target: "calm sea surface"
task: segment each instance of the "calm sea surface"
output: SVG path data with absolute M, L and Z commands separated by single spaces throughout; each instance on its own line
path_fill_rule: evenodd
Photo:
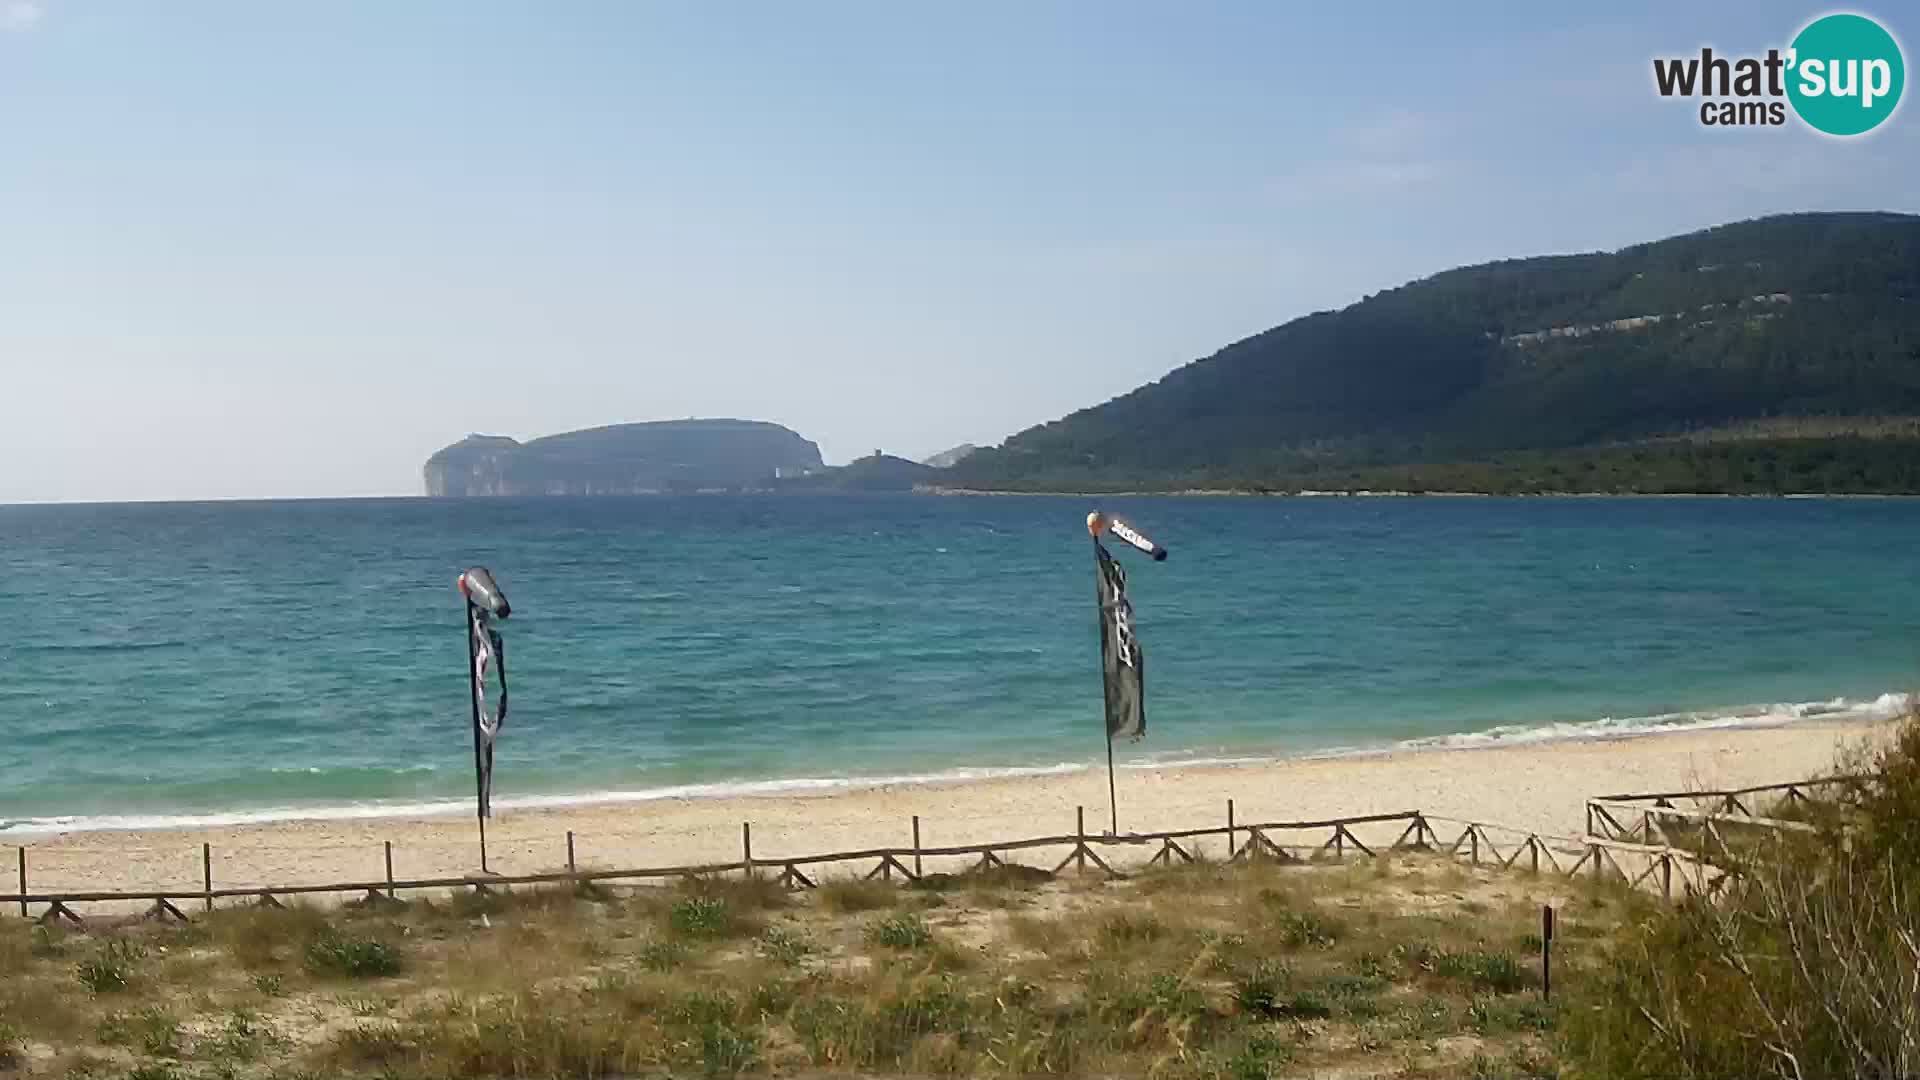
M 0 507 L 0 829 L 165 822 L 461 803 L 472 783 L 458 570 L 491 565 L 516 607 L 506 626 L 514 707 L 499 747 L 496 800 L 514 803 L 1084 765 L 1103 760 L 1087 498 L 940 498 L 896 496 L 437 500 Z M 1113 498 L 1099 504 L 1128 515 L 1174 553 L 1163 565 L 1124 552 L 1148 664 L 1148 739 L 1121 747 L 1122 761 L 1149 762 L 1380 747 L 1410 740 L 1533 739 L 1697 723 L 1768 723 L 1845 709 L 1887 709 L 1920 673 L 1920 500 Z

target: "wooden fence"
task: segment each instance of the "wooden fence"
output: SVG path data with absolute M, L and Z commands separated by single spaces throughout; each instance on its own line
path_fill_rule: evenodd
M 1583 878 L 1595 883 L 1610 880 L 1624 881 L 1630 888 L 1657 888 L 1663 900 L 1672 901 L 1675 896 L 1675 874 L 1678 870 L 1682 890 L 1708 891 L 1718 882 L 1719 868 L 1686 849 L 1667 844 L 1650 844 L 1626 839 L 1591 835 L 1575 838 L 1482 821 L 1433 817 L 1428 819 L 1462 827 L 1450 845 L 1433 844 L 1440 853 L 1478 865 L 1489 864 L 1505 869 L 1523 868 L 1534 874 L 1545 872 L 1573 880 Z
M 1671 875 L 1672 856 L 1683 858 L 1694 872 L 1693 887 L 1710 894 L 1723 882 L 1736 863 L 1738 844 L 1730 843 L 1727 834 L 1731 830 L 1750 836 L 1755 829 L 1781 833 L 1813 834 L 1818 830 L 1804 822 L 1774 817 L 1754 812 L 1763 797 L 1773 797 L 1788 808 L 1813 803 L 1819 789 L 1851 782 L 1855 777 L 1837 776 L 1735 789 L 1609 795 L 1586 800 L 1587 838 L 1602 842 L 1635 844 L 1648 849 L 1673 853 L 1661 870 L 1663 880 Z
M 1678 825 L 1690 826 L 1695 840 L 1710 839 L 1723 851 L 1728 849 L 1720 826 L 1756 827 L 1789 832 L 1815 832 L 1813 826 L 1797 821 L 1748 814 L 1682 809 L 1677 807 L 1603 799 L 1592 799 L 1587 802 L 1590 835 L 1651 844 L 1656 842 L 1676 846 L 1684 844 L 1684 839 L 1673 837 Z
M 1749 803 L 1760 805 L 1756 796 L 1775 796 L 1789 806 L 1814 802 L 1813 792 L 1825 787 L 1855 782 L 1856 777 L 1842 775 L 1727 790 L 1707 790 L 1676 792 L 1621 794 L 1597 796 L 1588 800 L 1587 833 L 1596 834 L 1596 819 L 1592 807 L 1596 804 L 1646 804 L 1658 809 L 1687 809 L 1675 805 L 1676 801 L 1683 802 L 1696 811 L 1774 821 L 1754 813 Z
M 1675 862 L 1691 864 L 1691 852 L 1607 837 L 1569 838 L 1492 824 L 1428 816 L 1416 810 L 1302 821 L 1235 822 L 1232 800 L 1228 800 L 1226 825 L 1114 836 L 1086 832 L 1084 808 L 1078 812 L 1075 833 L 942 846 L 922 846 L 918 817 L 913 818 L 913 844 L 807 855 L 755 856 L 751 823 L 742 823 L 739 860 L 670 866 L 582 869 L 576 864 L 573 832 L 566 834 L 567 867 L 562 871 L 516 874 L 479 874 L 401 879 L 394 877 L 391 842 L 384 845 L 385 876 L 381 879 L 306 884 L 218 886 L 214 880 L 211 845 L 201 844 L 202 888 L 35 892 L 30 889 L 28 848 L 18 848 L 16 893 L 0 895 L 0 904 L 33 918 L 32 905 L 43 905 L 37 920 L 86 924 L 73 905 L 88 903 L 145 904 L 147 917 L 188 920 L 182 905 L 195 903 L 211 913 L 217 901 L 248 901 L 275 906 L 294 896 L 359 894 L 365 904 L 398 904 L 401 892 L 498 889 L 518 885 L 584 885 L 652 881 L 735 874 L 751 877 L 768 874 L 788 890 L 816 888 L 820 868 L 851 863 L 863 878 L 914 882 L 926 876 L 927 859 L 964 859 L 963 871 L 976 872 L 1017 864 L 1016 854 L 1067 849 L 1049 874 L 1097 872 L 1115 879 L 1125 876 L 1108 856 L 1114 848 L 1153 850 L 1143 865 L 1168 867 L 1198 862 L 1195 840 L 1224 837 L 1229 862 L 1264 860 L 1291 862 L 1377 856 L 1379 851 L 1427 851 L 1492 867 L 1600 881 L 1615 877 L 1633 887 L 1650 886 L 1657 871 L 1661 895 L 1670 899 Z M 1352 831 L 1359 826 L 1388 826 L 1405 823 L 1391 844 L 1367 843 Z M 1434 830 L 1434 822 L 1462 828 L 1449 844 Z M 1636 875 L 1621 860 L 1646 862 Z

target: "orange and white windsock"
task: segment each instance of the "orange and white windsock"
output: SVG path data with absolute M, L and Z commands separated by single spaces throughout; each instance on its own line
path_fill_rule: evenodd
M 474 566 L 461 573 L 457 579 L 457 587 L 470 604 L 494 618 L 505 619 L 510 616 L 511 607 L 488 569 L 484 567 Z
M 1155 561 L 1165 561 L 1168 551 L 1123 520 L 1099 511 L 1094 511 L 1087 516 L 1087 524 L 1090 535 L 1097 539 L 1104 530 L 1139 550 L 1150 555 Z

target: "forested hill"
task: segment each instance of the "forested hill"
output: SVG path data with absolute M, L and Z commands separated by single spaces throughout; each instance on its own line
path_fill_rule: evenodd
M 1220 488 L 1278 490 L 1920 491 L 1920 347 L 1920 217 L 1886 213 L 1791 214 L 1728 225 L 1607 253 L 1518 259 L 1453 270 L 1366 298 L 1342 310 L 1309 315 L 1224 348 L 1112 401 L 1020 433 L 955 465 L 944 482 L 958 487 L 1041 490 Z
M 498 435 L 472 435 L 433 454 L 423 466 L 426 493 L 435 496 L 599 495 L 716 490 L 765 490 L 781 478 L 824 468 L 817 445 L 782 425 L 761 421 L 730 419 L 690 419 L 613 425 L 547 436 L 526 442 Z

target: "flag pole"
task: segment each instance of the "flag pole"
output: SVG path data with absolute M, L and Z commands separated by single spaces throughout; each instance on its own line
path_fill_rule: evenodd
M 1100 542 L 1102 532 L 1108 532 L 1158 562 L 1166 560 L 1168 551 L 1124 521 L 1096 510 L 1087 515 L 1086 524 L 1091 539 L 1096 568 L 1096 595 L 1101 635 L 1105 731 L 1106 739 L 1111 835 L 1118 837 L 1117 786 L 1113 744 L 1117 709 L 1129 714 L 1118 725 L 1136 739 L 1145 733 L 1144 700 L 1144 657 L 1130 630 L 1131 608 L 1124 594 L 1125 573 L 1107 553 Z M 1130 693 L 1116 687 L 1122 676 L 1114 664 L 1132 670 Z
M 476 819 L 478 824 L 481 873 L 488 874 L 485 820 L 483 794 L 484 776 L 482 758 L 478 671 L 475 661 L 476 649 L 474 606 L 471 599 L 465 599 L 465 609 L 467 644 L 466 664 L 469 676 L 469 695 L 476 781 Z
M 1107 762 L 1109 778 L 1109 786 L 1111 822 L 1111 836 L 1119 837 L 1117 822 L 1117 802 L 1112 735 L 1110 731 L 1107 736 Z
M 1102 727 L 1105 734 L 1109 793 L 1111 835 L 1118 836 L 1117 815 L 1117 787 L 1115 779 L 1113 736 L 1109 719 L 1103 706 L 1102 715 Z M 1095 519 L 1104 524 L 1104 518 L 1093 519 L 1090 515 L 1089 530 L 1092 540 L 1096 570 L 1096 579 L 1099 580 L 1099 546 L 1098 531 L 1094 524 Z M 1104 638 L 1104 611 L 1105 597 L 1101 587 L 1097 587 L 1097 599 L 1102 606 L 1103 634 Z

